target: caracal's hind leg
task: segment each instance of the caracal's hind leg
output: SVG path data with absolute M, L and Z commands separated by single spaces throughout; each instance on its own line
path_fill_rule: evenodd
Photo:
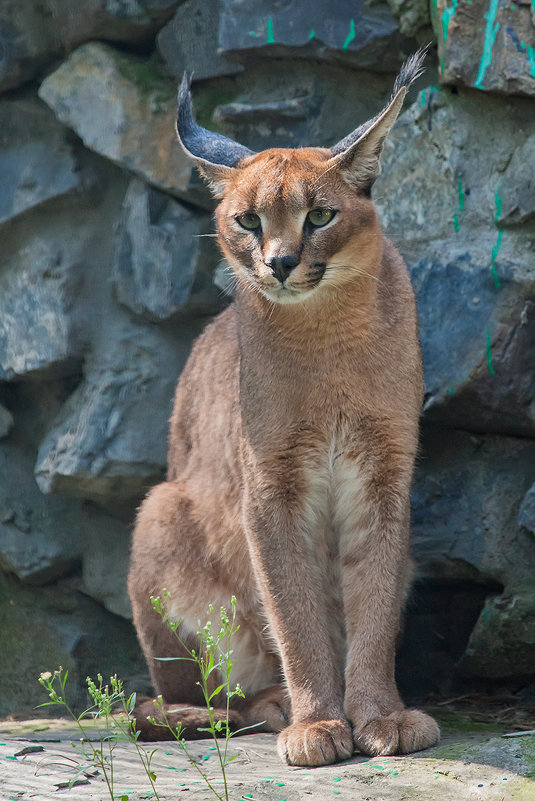
M 133 539 L 128 586 L 138 638 L 146 659 L 155 693 L 163 697 L 165 712 L 171 724 L 176 727 L 179 721 L 184 725 L 184 735 L 189 739 L 207 736 L 197 732 L 197 728 L 209 726 L 209 720 L 199 682 L 200 674 L 198 664 L 180 659 L 189 655 L 152 606 L 151 596 L 162 596 L 164 588 L 170 593 L 169 610 L 175 620 L 182 617 L 189 618 L 198 611 L 197 620 L 202 618 L 211 599 L 220 597 L 216 574 L 203 555 L 203 535 L 192 519 L 190 512 L 191 505 L 182 486 L 174 483 L 164 483 L 153 489 L 140 508 Z M 163 716 L 158 713 L 152 700 L 145 700 L 137 705 L 135 710 L 136 724 L 143 740 L 160 740 L 172 738 L 169 731 L 148 721 L 149 716 L 163 723 Z M 180 626 L 178 633 L 187 646 L 199 650 L 199 644 L 194 632 L 186 624 Z M 245 724 L 239 712 L 231 711 L 230 723 L 234 730 Z M 216 719 L 224 719 L 225 711 L 215 709 Z M 174 657 L 177 661 L 158 661 L 162 658 Z M 213 675 L 213 690 L 217 686 Z
M 196 634 L 198 622 L 206 619 L 208 603 L 231 608 L 232 577 L 220 562 L 209 554 L 204 533 L 192 516 L 192 505 L 182 484 L 167 482 L 154 488 L 141 506 L 134 533 L 128 586 L 138 638 L 146 659 L 155 693 L 163 697 L 165 713 L 173 727 L 182 722 L 187 739 L 207 736 L 197 732 L 197 728 L 208 727 L 209 720 L 200 681 L 199 665 L 180 659 L 188 653 L 152 606 L 150 596 L 161 596 L 173 620 L 183 620 L 178 632 L 184 644 L 198 652 L 200 647 Z M 266 623 L 257 604 L 246 603 L 238 608 L 238 630 L 231 642 L 233 669 L 231 677 L 231 690 L 238 682 L 246 693 L 246 699 L 236 699 L 232 704 L 229 722 L 232 730 L 260 723 L 258 731 L 279 731 L 288 723 L 289 703 L 282 686 L 274 686 L 280 677 L 279 659 L 265 634 Z M 150 699 L 137 704 L 135 715 L 142 739 L 159 740 L 172 737 L 169 731 L 148 721 L 151 716 L 161 723 L 163 719 Z M 216 719 L 224 719 L 226 714 L 226 697 L 222 692 L 212 700 Z M 225 679 L 215 673 L 211 676 L 211 689 L 215 689 Z M 163 599 L 164 588 L 170 593 L 170 600 Z M 219 619 L 213 619 L 214 630 Z

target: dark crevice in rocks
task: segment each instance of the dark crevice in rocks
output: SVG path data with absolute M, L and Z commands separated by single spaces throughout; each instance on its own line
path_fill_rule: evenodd
M 418 703 L 432 695 L 445 696 L 455 693 L 461 693 L 468 686 L 467 679 L 458 672 L 457 664 L 465 649 L 471 633 L 488 597 L 502 593 L 504 587 L 496 582 L 479 585 L 463 582 L 418 582 L 413 589 L 405 613 L 400 646 L 398 651 L 396 672 L 401 694 L 406 702 Z

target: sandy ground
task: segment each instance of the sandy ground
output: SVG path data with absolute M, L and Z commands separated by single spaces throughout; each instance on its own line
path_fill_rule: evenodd
M 331 766 L 309 769 L 285 766 L 277 755 L 274 736 L 262 734 L 233 738 L 230 751 L 238 757 L 227 767 L 228 797 L 232 801 L 321 801 L 343 799 L 352 801 L 535 801 L 535 735 L 510 737 L 466 730 L 462 732 L 446 732 L 439 746 L 412 756 L 376 758 L 354 756 L 351 760 Z M 106 801 L 111 798 L 102 775 L 91 770 L 79 776 L 83 782 L 69 789 L 68 782 L 75 776 L 77 764 L 85 764 L 79 737 L 71 724 L 55 720 L 0 723 L 0 798 L 9 801 Z M 176 745 L 160 743 L 153 760 L 158 796 L 162 801 L 189 799 L 215 799 L 198 772 Z M 114 798 L 126 801 L 156 798 L 132 744 L 119 743 L 114 754 Z M 190 750 L 196 762 L 207 774 L 217 792 L 225 799 L 224 788 L 213 743 L 207 740 L 191 743 Z

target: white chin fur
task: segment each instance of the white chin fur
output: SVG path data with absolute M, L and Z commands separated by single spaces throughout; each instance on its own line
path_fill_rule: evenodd
M 285 288 L 278 286 L 268 289 L 260 287 L 261 293 L 270 301 L 282 305 L 287 305 L 299 303 L 302 303 L 315 293 L 317 285 L 311 289 L 300 290 L 289 288 Z

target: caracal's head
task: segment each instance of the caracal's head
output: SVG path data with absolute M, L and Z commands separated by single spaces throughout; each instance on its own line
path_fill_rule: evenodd
M 302 302 L 317 295 L 325 287 L 339 287 L 377 268 L 382 243 L 375 211 L 371 198 L 371 188 L 380 171 L 379 161 L 384 141 L 399 113 L 409 86 L 421 73 L 426 51 L 419 51 L 402 68 L 395 82 L 391 100 L 382 112 L 355 130 L 332 148 L 270 149 L 257 154 L 230 139 L 202 128 L 194 121 L 188 77 L 184 76 L 178 94 L 177 132 L 182 146 L 209 182 L 215 195 L 221 200 L 216 213 L 219 243 L 239 283 L 255 288 L 271 301 L 278 303 Z

